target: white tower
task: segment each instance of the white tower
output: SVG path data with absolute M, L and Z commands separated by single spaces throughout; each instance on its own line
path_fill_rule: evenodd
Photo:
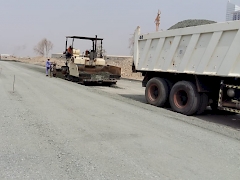
M 240 10 L 240 7 L 236 5 L 235 4 L 230 2 L 230 0 L 228 0 L 227 4 L 226 15 L 226 21 L 233 21 L 233 12 Z

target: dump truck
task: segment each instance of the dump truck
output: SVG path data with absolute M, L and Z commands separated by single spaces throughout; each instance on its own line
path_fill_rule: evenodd
M 133 66 L 132 69 L 133 72 L 140 72 L 143 76 L 142 86 L 145 87 L 145 98 L 149 104 L 160 107 L 170 107 L 175 112 L 190 116 L 203 113 L 208 105 L 213 111 L 224 112 L 232 114 L 240 113 L 240 21 L 230 21 L 228 22 L 216 23 L 212 24 L 162 31 L 145 34 L 141 34 L 139 26 L 135 31 Z
M 104 59 L 102 49 L 103 51 L 103 38 L 98 38 L 97 35 L 94 37 L 72 36 L 66 36 L 66 44 L 64 53 L 66 60 L 65 66 L 63 66 L 59 69 L 56 69 L 56 77 L 65 78 L 66 80 L 70 80 L 82 84 L 96 83 L 101 84 L 107 84 L 109 85 L 116 84 L 117 80 L 119 80 L 121 76 L 121 68 L 116 66 L 107 65 Z M 80 40 L 88 40 L 92 42 L 92 47 L 81 53 L 79 49 L 75 48 L 74 43 L 75 39 Z M 68 44 L 68 39 L 72 40 L 71 43 L 72 53 L 69 55 L 67 54 Z M 101 45 L 97 47 L 97 43 Z

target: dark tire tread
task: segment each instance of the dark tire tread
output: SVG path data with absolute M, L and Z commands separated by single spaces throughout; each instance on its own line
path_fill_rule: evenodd
M 168 99 L 169 91 L 168 85 L 167 84 L 165 80 L 161 78 L 155 77 L 151 79 L 150 79 L 147 84 L 146 86 L 145 93 L 145 97 L 148 103 L 152 105 L 160 107 L 164 107 Z M 150 96 L 150 89 L 153 85 L 157 87 L 158 89 L 158 94 L 160 94 L 154 101 Z
M 174 111 L 181 113 L 185 115 L 192 115 L 196 113 L 199 107 L 200 99 L 200 95 L 197 90 L 196 86 L 191 82 L 187 81 L 178 81 L 173 87 L 170 93 L 169 99 L 170 103 L 171 106 Z M 188 100 L 187 104 L 183 107 L 181 107 L 181 108 L 176 105 L 174 101 L 174 96 L 178 91 L 182 91 L 186 92 L 187 96 L 188 96 Z

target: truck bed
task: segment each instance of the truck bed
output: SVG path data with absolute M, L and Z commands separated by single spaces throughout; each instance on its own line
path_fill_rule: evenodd
M 134 63 L 136 71 L 147 71 L 164 72 L 183 73 L 201 75 L 221 76 L 228 77 L 240 77 L 240 21 L 229 21 L 231 22 L 218 23 L 185 28 L 144 34 L 140 34 L 140 27 L 138 27 L 135 33 L 134 54 Z

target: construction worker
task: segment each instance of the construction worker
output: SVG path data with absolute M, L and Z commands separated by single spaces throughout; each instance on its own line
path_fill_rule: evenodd
M 68 49 L 67 48 L 66 56 L 67 58 L 72 56 L 72 52 L 73 54 L 72 49 L 73 49 L 70 45 Z
M 51 64 L 49 57 L 46 62 L 46 76 L 48 76 L 48 71 L 50 70 Z

